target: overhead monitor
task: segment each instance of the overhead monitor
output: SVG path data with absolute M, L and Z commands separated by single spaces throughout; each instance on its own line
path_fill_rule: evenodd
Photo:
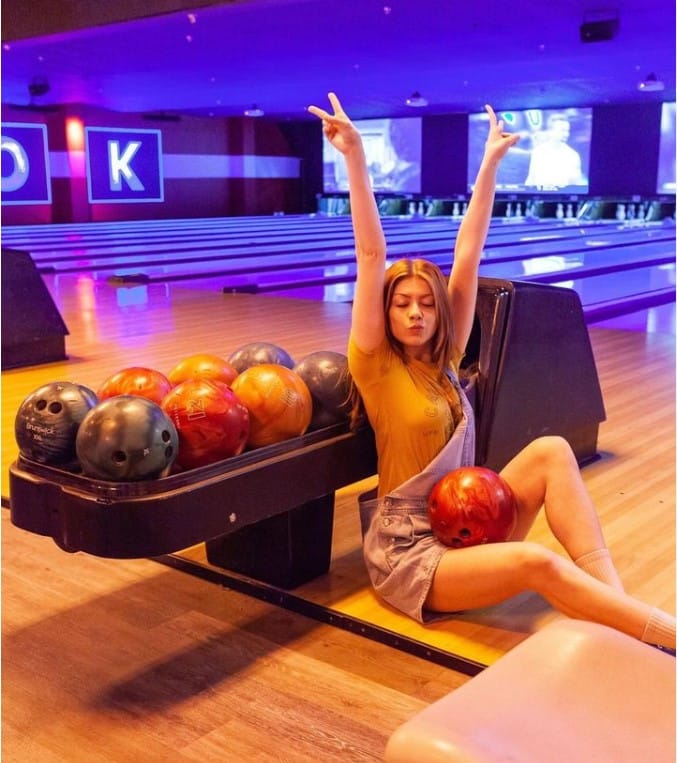
M 375 192 L 396 193 L 421 193 L 421 117 L 384 118 L 383 119 L 357 120 L 353 122 L 362 136 L 372 188 Z M 344 159 L 324 136 L 323 141 L 324 192 L 328 193 L 349 191 Z
M 496 191 L 507 193 L 565 193 L 586 194 L 589 188 L 589 166 L 592 125 L 592 108 L 561 108 L 557 109 L 535 109 L 497 111 L 497 117 L 503 120 L 505 131 L 519 133 L 520 141 L 509 150 L 499 166 Z M 483 154 L 488 131 L 488 114 L 484 113 L 469 115 L 468 146 L 468 189 L 473 189 Z

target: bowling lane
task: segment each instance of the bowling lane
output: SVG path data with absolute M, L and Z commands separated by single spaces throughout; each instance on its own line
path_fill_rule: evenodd
M 642 308 L 643 301 L 664 304 L 674 300 L 675 278 L 675 263 L 668 265 L 656 265 L 649 267 L 642 267 L 583 278 L 571 278 L 574 273 L 561 272 L 561 280 L 552 283 L 552 285 L 575 290 L 580 296 L 586 318 L 601 305 L 609 305 L 613 303 L 619 313 L 623 311 L 623 304 L 628 313 Z M 260 291 L 271 296 L 289 296 L 330 301 L 350 301 L 354 294 L 354 283 L 344 281 L 341 276 L 335 276 L 336 281 L 332 283 L 330 278 L 311 283 L 293 285 L 288 283 L 284 289 L 262 287 Z
M 595 274 L 651 265 L 666 264 L 674 261 L 674 236 L 666 241 L 641 241 L 642 245 L 637 247 L 636 240 L 617 244 L 612 248 L 599 248 L 594 241 L 590 246 L 557 254 L 542 254 L 529 258 L 524 252 L 531 252 L 531 246 L 514 248 L 514 255 L 509 255 L 507 259 L 485 259 L 480 266 L 480 274 L 487 277 L 524 280 L 546 283 L 558 281 L 558 273 L 576 269 L 582 274 Z M 328 284 L 353 281 L 356 273 L 355 258 L 351 257 L 330 259 L 326 264 L 314 263 L 308 268 L 306 260 L 297 261 L 290 267 L 279 266 L 272 272 L 270 268 L 257 266 L 251 271 L 224 269 L 221 274 L 242 277 L 229 279 L 223 286 L 234 289 L 244 285 L 256 285 L 260 292 L 278 288 L 299 288 L 312 282 L 323 281 Z M 444 272 L 448 273 L 451 265 L 448 253 L 438 255 L 429 252 L 427 258 L 440 266 Z M 180 270 L 167 275 L 170 280 L 179 278 Z M 195 277 L 195 271 L 189 271 L 188 277 Z M 389 262 L 393 262 L 392 253 Z
M 565 254 L 544 254 L 540 256 L 500 263 L 485 261 L 480 266 L 480 275 L 491 277 L 546 283 L 552 283 L 561 280 L 560 275 L 564 272 L 575 278 L 579 272 L 589 276 L 654 265 L 668 264 L 674 262 L 674 247 L 674 240 L 645 243 L 639 248 L 634 242 L 611 248 L 593 248 Z
M 250 226 L 221 224 L 192 227 L 187 231 L 175 231 L 171 225 L 158 229 L 156 225 L 146 229 L 123 227 L 119 230 L 109 228 L 92 237 L 85 233 L 74 235 L 57 226 L 58 232 L 45 241 L 23 229 L 20 235 L 5 235 L 5 244 L 28 251 L 39 266 L 52 266 L 64 270 L 70 265 L 70 269 L 125 267 L 137 267 L 139 262 L 153 262 L 179 252 L 185 260 L 260 255 L 265 255 L 268 251 L 298 254 L 299 250 L 311 253 L 339 249 L 353 250 L 353 235 L 349 218 L 337 223 L 326 218 L 306 217 L 290 226 L 285 218 L 267 218 Z M 385 219 L 384 224 L 389 245 L 394 251 L 405 255 L 412 250 L 412 243 L 422 255 L 430 251 L 451 251 L 459 221 L 434 219 Z M 523 244 L 531 241 L 541 245 L 545 242 L 578 238 L 592 228 L 587 225 L 583 231 L 576 226 L 555 221 L 521 225 L 504 225 L 497 221 L 490 231 L 488 246 Z M 604 226 L 612 237 L 620 231 L 620 226 Z
M 573 288 L 579 295 L 585 309 L 591 309 L 600 305 L 618 301 L 630 294 L 648 296 L 662 292 L 672 292 L 672 298 L 674 302 L 675 278 L 675 262 L 669 264 L 624 271 L 581 279 L 565 280 L 554 284 L 566 288 Z
M 300 216 L 254 218 L 218 218 L 77 225 L 41 226 L 36 239 L 34 226 L 14 227 L 3 243 L 20 248 L 43 237 L 41 253 L 33 255 L 40 264 L 52 258 L 56 274 L 87 273 L 93 281 L 109 282 L 118 287 L 117 300 L 129 306 L 143 296 L 125 277 L 160 284 L 177 283 L 190 288 L 256 292 L 337 302 L 352 300 L 355 271 L 352 227 L 350 217 Z M 674 261 L 675 227 L 664 223 L 558 220 L 522 221 L 493 219 L 479 272 L 484 276 L 562 284 L 575 283 L 578 293 L 590 294 L 610 283 L 620 284 L 612 300 L 642 292 L 641 277 L 616 278 L 615 272 L 628 270 L 631 274 Z M 402 256 L 420 256 L 432 260 L 448 273 L 454 239 L 460 219 L 444 218 L 383 217 L 390 262 Z M 58 291 L 58 278 L 52 285 Z
M 95 277 L 107 277 L 110 272 L 120 275 L 141 272 L 151 280 L 182 280 L 189 278 L 263 273 L 273 270 L 278 276 L 284 271 L 354 263 L 351 232 L 345 238 L 324 239 L 318 244 L 312 239 L 286 240 L 282 243 L 268 243 L 257 245 L 252 241 L 244 245 L 231 242 L 218 249 L 208 247 L 202 250 L 191 244 L 179 244 L 168 250 L 161 246 L 156 253 L 152 244 L 109 248 L 105 255 L 89 258 L 98 250 L 92 250 L 76 258 L 58 258 L 64 263 L 53 266 L 60 272 L 77 272 L 91 268 Z M 498 262 L 517 261 L 527 257 L 558 256 L 587 252 L 592 248 L 608 248 L 662 241 L 674 244 L 674 232 L 662 229 L 620 229 L 585 237 L 588 229 L 574 229 L 570 226 L 563 232 L 553 231 L 536 236 L 525 235 L 515 240 L 507 238 L 505 232 L 490 234 L 482 259 Z M 423 232 L 403 233 L 389 237 L 388 252 L 390 257 L 418 256 L 430 259 L 446 269 L 450 261 L 454 238 L 447 232 L 443 235 Z M 127 254 L 116 255 L 117 250 Z

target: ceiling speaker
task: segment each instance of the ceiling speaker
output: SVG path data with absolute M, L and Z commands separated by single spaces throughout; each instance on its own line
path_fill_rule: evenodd
M 616 35 L 618 30 L 618 19 L 608 19 L 610 20 L 591 21 L 582 23 L 580 27 L 580 38 L 583 43 L 588 43 L 613 40 Z

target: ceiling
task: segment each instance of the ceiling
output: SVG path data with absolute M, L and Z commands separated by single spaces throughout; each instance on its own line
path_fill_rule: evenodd
M 675 0 L 617 0 L 604 9 L 606 0 L 515 0 L 509 3 L 481 0 L 241 0 L 215 4 L 202 0 L 178 11 L 186 3 L 107 3 L 100 0 L 50 0 L 48 14 L 35 13 L 40 2 L 14 3 L 3 3 L 2 102 L 40 109 L 54 104 L 83 103 L 120 111 L 238 117 L 254 103 L 274 119 L 309 119 L 306 108 L 311 102 L 324 106 L 328 89 L 336 91 L 353 118 L 480 111 L 486 102 L 497 108 L 554 107 L 675 100 Z M 581 42 L 580 24 L 618 19 L 617 33 L 611 41 Z M 662 92 L 639 92 L 636 85 L 652 73 L 666 85 Z M 424 96 L 429 105 L 414 111 L 404 101 L 416 90 Z M 99 9 L 112 6 L 121 10 L 110 24 Z M 162 6 L 175 12 L 138 18 Z

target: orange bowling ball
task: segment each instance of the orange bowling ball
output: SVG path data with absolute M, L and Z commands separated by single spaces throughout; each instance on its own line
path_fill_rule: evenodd
M 182 359 L 168 374 L 168 379 L 174 386 L 193 378 L 207 378 L 222 382 L 230 386 L 238 373 L 234 366 L 225 359 L 211 353 L 197 353 Z
M 159 405 L 164 397 L 172 389 L 172 384 L 164 374 L 157 370 L 145 367 L 132 366 L 121 370 L 108 377 L 97 391 L 97 396 L 100 401 L 119 395 L 133 395 L 149 399 Z
M 250 430 L 248 446 L 256 448 L 278 442 L 303 434 L 309 426 L 312 415 L 312 397 L 308 387 L 298 373 L 284 366 L 277 364 L 260 364 L 251 366 L 239 374 L 233 383 L 232 388 L 236 395 L 247 408 L 250 415 Z

